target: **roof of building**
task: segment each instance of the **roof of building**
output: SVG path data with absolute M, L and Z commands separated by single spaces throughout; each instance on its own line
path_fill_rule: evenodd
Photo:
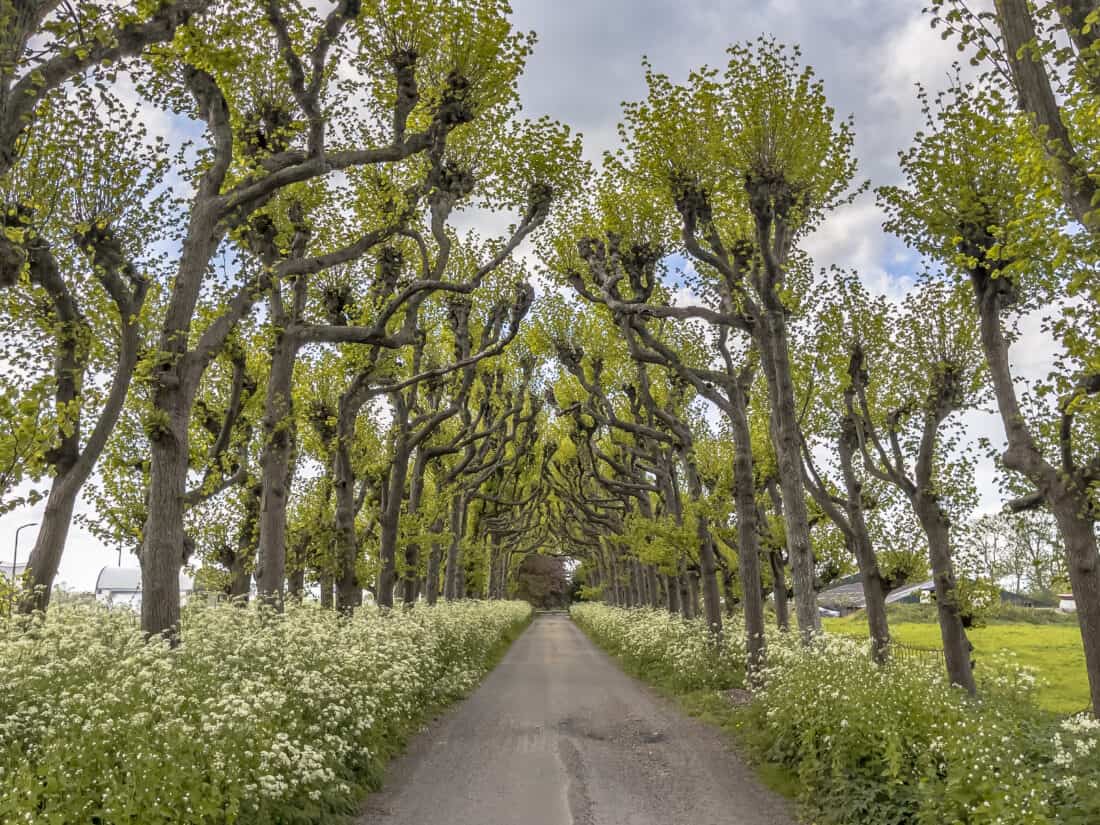
M 137 592 L 141 590 L 141 573 L 140 568 L 103 567 L 98 575 L 95 587 L 97 593 L 108 591 L 115 593 L 120 592 Z M 181 570 L 179 577 L 179 585 L 181 592 L 191 592 L 195 589 L 193 579 Z
M 8 578 L 12 577 L 13 563 L 10 561 L 4 561 L 0 560 L 0 574 Z M 21 576 L 26 569 L 26 562 L 18 562 L 14 564 L 15 576 L 17 577 Z
M 887 604 L 891 604 L 901 600 L 917 592 L 934 589 L 935 584 L 931 578 L 923 581 L 903 586 L 890 591 L 887 595 L 885 600 Z
M 854 574 L 838 580 L 833 586 L 822 591 L 818 595 L 818 603 L 823 606 L 845 607 L 850 608 L 865 608 L 866 600 L 860 574 Z M 929 579 L 924 581 L 902 586 L 889 592 L 886 597 L 886 603 L 890 604 L 901 600 L 915 592 L 933 588 L 934 582 Z
M 837 580 L 832 586 L 818 593 L 818 603 L 823 606 L 827 606 L 858 608 L 864 606 L 865 600 L 861 577 L 858 573 Z

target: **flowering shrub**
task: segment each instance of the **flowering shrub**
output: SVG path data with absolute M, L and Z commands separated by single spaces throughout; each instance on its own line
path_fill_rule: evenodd
M 0 819 L 4 823 L 98 823 L 102 825 L 174 823 L 302 823 L 324 821 L 334 814 L 351 813 L 385 760 L 426 711 L 467 692 L 491 664 L 493 653 L 522 627 L 531 614 L 527 604 L 512 602 L 461 602 L 404 612 L 363 609 L 348 619 L 312 606 L 293 607 L 281 616 L 266 608 L 192 607 L 185 612 L 182 645 L 174 651 L 162 642 L 145 642 L 131 613 L 88 605 L 49 612 L 45 621 L 23 628 L 12 622 L 0 623 Z
M 1009 661 L 983 661 L 979 700 L 949 686 L 939 665 L 905 659 L 879 667 L 869 657 L 866 643 L 828 634 L 804 648 L 795 634 L 768 633 L 768 666 L 741 723 L 747 744 L 758 757 L 782 764 L 798 777 L 802 802 L 816 825 L 863 825 L 867 823 L 903 825 L 1082 825 L 1100 822 L 1100 723 L 1085 716 L 1061 720 L 1039 710 L 1034 701 L 1036 677 Z M 575 620 L 598 643 L 630 662 L 660 655 L 661 647 L 698 651 L 684 661 L 682 690 L 726 685 L 742 673 L 728 653 L 706 660 L 705 627 L 656 612 L 584 605 L 573 610 Z
M 574 621 L 605 650 L 618 657 L 639 674 L 677 689 L 730 688 L 743 682 L 745 651 L 743 629 L 735 622 L 728 622 L 721 640 L 716 644 L 708 633 L 704 619 L 685 620 L 664 610 L 647 608 L 621 609 L 597 603 L 582 603 L 572 607 L 571 614 Z

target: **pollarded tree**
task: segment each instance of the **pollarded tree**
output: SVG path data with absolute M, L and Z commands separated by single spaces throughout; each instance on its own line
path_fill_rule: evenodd
M 875 493 L 865 490 L 866 480 L 860 466 L 860 431 L 863 422 L 851 398 L 859 386 L 852 382 L 851 358 L 854 352 L 864 353 L 886 338 L 893 315 L 884 299 L 872 299 L 855 277 L 829 274 L 829 282 L 821 285 L 812 315 L 812 329 L 802 352 L 802 368 L 813 372 L 802 381 L 805 395 L 802 403 L 803 459 L 806 487 L 818 507 L 842 534 L 846 547 L 857 562 L 865 598 L 865 609 L 875 658 L 882 663 L 889 654 L 890 637 L 886 609 L 886 596 L 892 585 L 881 568 L 868 521 L 868 511 L 874 508 Z M 841 482 L 834 482 L 815 454 L 819 445 L 835 458 Z
M 13 335 L 5 341 L 6 357 L 30 379 L 29 397 L 45 385 L 51 397 L 48 413 L 24 406 L 18 418 L 33 421 L 50 435 L 41 441 L 39 457 L 30 457 L 31 474 L 45 473 L 50 489 L 37 538 L 28 561 L 27 596 L 20 605 L 25 612 L 46 608 L 61 558 L 78 496 L 91 474 L 122 411 L 144 342 L 143 316 L 148 288 L 165 269 L 157 247 L 172 238 L 174 205 L 164 182 L 171 159 L 160 138 L 151 139 L 135 111 L 127 108 L 104 87 L 83 86 L 67 97 L 56 95 L 42 101 L 38 127 L 24 136 L 16 163 L 2 179 L 6 232 L 17 235 L 27 263 L 5 299 Z M 18 331 L 29 326 L 29 338 Z M 33 380 L 42 375 L 46 385 Z
M 622 385 L 622 402 L 609 395 L 602 356 L 592 356 L 584 363 L 584 350 L 563 340 L 558 346 L 559 360 L 583 387 L 590 402 L 583 411 L 602 425 L 671 448 L 673 464 L 669 471 L 657 474 L 658 486 L 663 484 L 662 497 L 677 523 L 692 522 L 694 540 L 689 544 L 697 554 L 697 567 L 687 579 L 689 590 L 687 603 L 691 609 L 696 602 L 694 589 L 701 587 L 707 624 L 716 634 L 721 632 L 722 616 L 718 587 L 714 540 L 708 527 L 706 511 L 702 506 L 703 488 L 694 453 L 696 423 L 690 409 L 695 394 L 688 383 L 668 367 L 650 372 L 654 359 L 640 345 L 630 324 L 615 318 L 633 366 Z M 690 508 L 686 506 L 677 483 L 676 466 L 681 468 Z M 641 277 L 652 278 L 656 260 L 643 253 L 638 256 L 641 267 L 647 259 L 651 271 Z M 578 245 L 581 254 L 600 254 L 582 240 Z M 684 605 L 684 594 L 681 590 L 681 609 Z
M 1095 528 L 1100 511 L 1096 496 L 1100 462 L 1096 447 L 1100 424 L 1100 356 L 1097 349 L 1094 257 L 1088 235 L 1069 230 L 1054 181 L 1024 121 L 1008 112 L 997 94 L 969 87 L 956 87 L 942 97 L 936 110 L 929 106 L 929 127 L 901 157 L 906 186 L 882 191 L 882 197 L 890 213 L 889 227 L 911 245 L 970 281 L 978 317 L 976 327 L 1008 444 L 1002 456 L 1005 468 L 1028 481 L 1033 490 L 1009 504 L 1015 511 L 1044 506 L 1055 516 L 1065 547 L 1069 576 L 1076 599 L 1094 708 L 1100 713 L 1100 559 Z M 1065 350 L 1054 369 L 1036 388 L 1041 402 L 1033 412 L 1022 404 L 1010 358 L 1010 345 L 1020 313 L 1042 309 L 1046 325 Z
M 381 170 L 444 145 L 451 133 L 502 107 L 508 110 L 515 95 L 515 81 L 529 47 L 529 38 L 512 34 L 504 9 L 494 2 L 447 5 L 391 2 L 368 6 L 346 0 L 321 17 L 305 5 L 270 1 L 259 18 L 250 7 L 230 7 L 188 24 L 171 48 L 157 55 L 145 88 L 166 104 L 204 124 L 210 144 L 192 171 L 195 189 L 155 354 L 151 355 L 153 398 L 148 424 L 152 442 L 149 518 L 143 535 L 143 628 L 150 633 L 172 633 L 178 622 L 176 575 L 182 560 L 183 536 L 182 510 L 190 412 L 201 377 L 234 328 L 272 283 L 317 271 L 361 253 L 359 244 L 294 254 L 300 223 L 293 210 L 297 185 L 341 171 L 369 167 Z M 240 276 L 206 314 L 197 317 L 198 301 L 210 290 L 209 261 L 227 241 L 247 248 L 250 234 L 268 237 L 271 230 L 280 259 L 242 268 Z M 378 226 L 367 226 L 362 235 L 377 233 Z
M 820 628 L 814 588 L 814 567 L 801 471 L 800 442 L 790 357 L 788 318 L 794 308 L 791 278 L 799 263 L 798 242 L 819 225 L 831 210 L 851 197 L 846 194 L 854 173 L 851 126 L 837 120 L 811 70 L 801 65 L 799 52 L 763 38 L 752 44 L 732 47 L 725 72 L 704 68 L 693 73 L 684 86 L 652 71 L 647 72 L 649 95 L 643 102 L 627 105 L 622 131 L 626 147 L 609 162 L 619 180 L 639 179 L 661 196 L 661 205 L 676 222 L 684 251 L 692 261 L 714 273 L 734 297 L 736 310 L 751 319 L 753 336 L 761 354 L 761 369 L 768 387 L 788 550 L 794 579 L 799 625 L 806 639 Z
M 953 527 L 964 522 L 975 498 L 972 460 L 959 442 L 958 412 L 976 407 L 984 393 L 984 369 L 970 304 L 959 290 L 930 282 L 906 297 L 901 312 L 851 347 L 845 401 L 847 414 L 855 425 L 855 439 L 867 471 L 881 480 L 898 488 L 908 499 L 926 537 L 935 586 L 937 609 L 948 675 L 952 682 L 974 693 L 975 687 L 955 571 Z
M 393 321 L 416 316 L 418 304 L 434 291 L 469 296 L 509 260 L 512 253 L 545 219 L 555 194 L 572 188 L 582 166 L 579 144 L 563 126 L 546 120 L 531 122 L 516 120 L 509 109 L 484 114 L 475 133 L 461 131 L 433 144 L 425 154 L 408 160 L 387 179 L 376 169 L 365 175 L 353 172 L 347 196 L 328 199 L 340 204 L 354 202 L 357 220 L 380 227 L 372 233 L 329 243 L 338 249 L 355 247 L 355 256 L 341 256 L 340 272 L 311 277 L 309 272 L 293 272 L 285 286 L 274 278 L 268 295 L 273 329 L 271 377 L 268 381 L 260 552 L 260 591 L 277 603 L 281 600 L 286 498 L 292 441 L 287 425 L 293 420 L 291 382 L 298 351 L 311 345 L 336 344 L 394 348 L 409 345 L 412 326 Z M 461 242 L 446 226 L 454 209 L 471 204 L 494 209 L 516 209 L 520 217 L 505 237 L 481 244 L 475 236 Z M 323 234 L 330 239 L 342 237 L 347 216 L 339 209 L 327 216 Z M 410 265 L 412 276 L 397 283 L 394 254 Z M 269 261 L 279 255 L 272 238 L 265 246 Z M 379 261 L 375 275 L 359 262 L 368 259 Z M 429 221 L 423 226 L 418 213 L 427 210 Z

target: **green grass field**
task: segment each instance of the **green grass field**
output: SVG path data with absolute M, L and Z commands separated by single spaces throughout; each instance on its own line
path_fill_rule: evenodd
M 1038 677 L 1044 684 L 1038 695 L 1039 704 L 1046 709 L 1058 713 L 1072 713 L 1085 709 L 1089 703 L 1088 686 L 1079 630 L 1076 624 L 997 623 L 967 631 L 975 650 L 975 661 L 980 669 L 983 657 L 1007 652 L 1015 654 L 1018 663 L 1034 668 Z M 891 622 L 891 635 L 900 643 L 937 649 L 942 647 L 938 625 L 931 623 Z M 867 629 L 863 613 L 859 613 L 840 619 L 825 619 L 824 624 L 827 631 L 856 636 L 867 635 Z

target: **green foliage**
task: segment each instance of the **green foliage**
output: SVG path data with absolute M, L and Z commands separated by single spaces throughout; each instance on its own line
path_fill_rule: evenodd
M 708 633 L 704 619 L 685 620 L 666 611 L 644 608 L 627 610 L 594 603 L 574 605 L 570 612 L 573 620 L 600 646 L 623 661 L 628 668 L 644 678 L 678 689 L 728 689 L 743 682 L 745 658 L 744 635 L 734 623 L 728 626 L 718 647 Z
M 382 765 L 428 712 L 465 694 L 494 662 L 498 649 L 526 623 L 531 608 L 517 602 L 464 602 L 387 616 L 366 608 L 350 620 L 307 605 L 278 616 L 268 609 L 194 606 L 185 612 L 182 647 L 173 651 L 160 641 L 146 642 L 131 613 L 85 605 L 52 610 L 39 625 L 0 620 L 0 659 L 5 662 L 0 734 L 0 816 L 4 821 L 214 824 L 339 822 L 355 812 L 360 795 L 379 780 Z

